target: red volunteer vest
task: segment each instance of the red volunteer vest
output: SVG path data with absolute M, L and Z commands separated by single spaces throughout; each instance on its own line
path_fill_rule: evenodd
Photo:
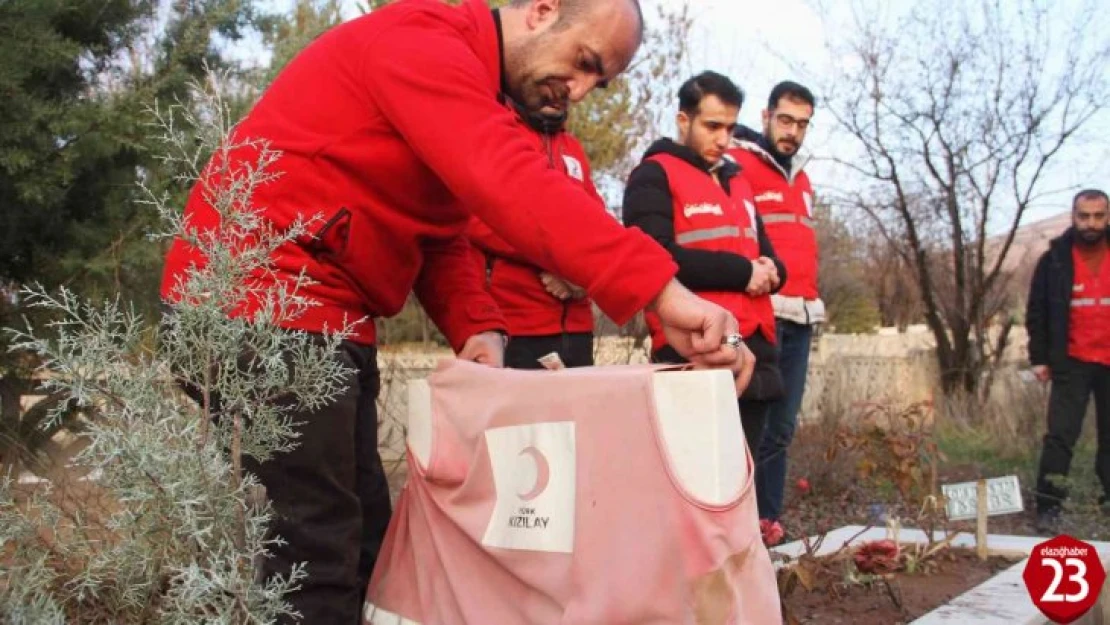
M 1093 273 L 1073 246 L 1074 276 L 1069 323 L 1068 353 L 1070 357 L 1087 362 L 1110 365 L 1110 253 L 1103 259 L 1098 274 Z
M 789 278 L 778 295 L 810 299 L 818 299 L 818 250 L 813 213 L 813 194 L 809 179 L 804 171 L 798 173 L 791 183 L 777 165 L 769 162 L 763 154 L 744 148 L 734 148 L 727 152 L 741 165 L 741 175 L 750 185 L 754 198 L 754 203 L 777 255 L 784 264 Z
M 648 159 L 661 165 L 666 173 L 673 202 L 675 241 L 686 248 L 732 252 L 753 261 L 760 256 L 755 216 L 755 208 L 750 187 L 739 175 L 730 181 L 731 196 L 705 172 L 679 158 L 665 154 L 657 154 Z M 771 343 L 775 342 L 774 316 L 770 296 L 766 295 L 753 298 L 745 292 L 725 291 L 699 291 L 696 295 L 723 306 L 737 318 L 742 336 L 750 338 L 758 329 Z M 658 317 L 648 312 L 645 317 L 652 335 L 653 351 L 667 344 Z

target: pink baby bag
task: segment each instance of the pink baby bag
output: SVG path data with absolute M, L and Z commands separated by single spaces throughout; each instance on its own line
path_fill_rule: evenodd
M 409 384 L 408 480 L 401 494 L 367 593 L 363 625 L 622 625 L 626 624 L 773 625 L 781 623 L 775 572 L 759 533 L 750 455 L 746 448 L 731 376 L 726 371 L 695 371 L 649 366 L 593 367 L 552 372 L 496 369 L 452 359 L 441 363 L 428 380 Z

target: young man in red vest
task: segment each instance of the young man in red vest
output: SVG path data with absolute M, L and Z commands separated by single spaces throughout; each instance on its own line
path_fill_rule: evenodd
M 1073 227 L 1053 241 L 1036 266 L 1027 304 L 1026 323 L 1029 336 L 1029 353 L 1034 373 L 1041 381 L 1052 382 L 1037 488 L 1038 528 L 1042 531 L 1056 531 L 1061 504 L 1068 490 L 1053 480 L 1067 476 L 1090 396 L 1095 398 L 1098 444 L 1095 469 L 1104 492 L 1099 502 L 1105 512 L 1110 514 L 1110 252 L 1110 201 L 1104 191 L 1091 189 L 1078 192 L 1073 201 Z
M 593 365 L 593 307 L 584 290 L 530 262 L 479 218 L 472 216 L 467 231 L 479 273 L 485 276 L 486 288 L 505 316 L 510 339 L 504 353 L 504 366 L 521 369 L 537 369 L 549 366 L 581 367 Z M 548 165 L 582 186 L 602 206 L 603 201 L 593 184 L 588 160 L 581 143 L 565 128 L 566 113 L 549 114 L 518 107 L 519 121 L 531 133 L 535 149 L 545 154 Z M 553 354 L 559 358 L 554 363 L 545 358 Z
M 804 167 L 808 158 L 798 153 L 814 112 L 815 98 L 807 88 L 794 82 L 782 82 L 772 89 L 766 109 L 762 112 L 763 134 L 742 126 L 737 127 L 729 154 L 741 165 L 741 174 L 753 189 L 756 208 L 790 276 L 789 282 L 771 298 L 774 310 L 780 368 L 785 387 L 785 396 L 770 407 L 759 451 L 760 463 L 755 472 L 760 517 L 774 525 L 781 516 L 787 469 L 787 450 L 793 438 L 805 388 L 811 342 L 815 325 L 824 321 L 825 309 L 818 292 L 818 253 L 813 210 L 813 191 Z
M 312 282 L 299 293 L 319 304 L 285 325 L 316 334 L 360 319 L 394 316 L 413 290 L 460 357 L 495 365 L 501 364 L 505 324 L 473 264 L 465 232 L 471 209 L 530 262 L 585 288 L 603 311 L 620 323 L 646 307 L 656 312 L 679 351 L 706 366 L 728 366 L 738 373 L 737 389 L 743 389 L 752 363 L 726 337 L 737 332 L 736 320 L 719 306 L 697 298 L 675 280 L 675 263 L 651 238 L 622 228 L 583 187 L 550 167 L 500 97 L 502 93 L 531 110 L 562 111 L 626 69 L 642 40 L 643 22 L 636 0 L 518 0 L 497 12 L 478 0 L 452 6 L 438 0 L 404 0 L 343 24 L 322 35 L 290 62 L 235 130 L 239 139 L 267 142 L 282 155 L 273 170 L 280 178 L 257 189 L 252 201 L 266 223 L 278 228 L 322 214 L 322 224 L 307 237 L 276 250 L 273 271 L 254 277 L 263 285 L 286 286 L 304 276 Z M 295 563 L 306 563 L 307 577 L 288 599 L 306 623 L 354 623 L 391 512 L 388 490 L 377 448 L 375 399 L 379 383 L 373 321 L 362 324 L 335 356 L 353 371 L 347 393 L 329 406 L 296 414 L 299 446 L 264 463 L 243 460 L 266 488 L 277 516 L 272 528 L 285 542 L 266 562 L 266 574 L 287 573 Z M 167 256 L 161 295 L 173 307 L 179 282 L 206 260 L 180 239 Z M 220 224 L 220 216 L 198 183 L 186 208 L 188 223 L 200 237 Z M 233 169 L 256 162 L 257 148 L 242 148 L 229 156 Z M 250 301 L 231 304 L 248 315 L 258 306 Z
M 758 463 L 758 446 L 769 401 L 780 397 L 783 391 L 775 347 L 775 323 L 769 294 L 785 285 L 788 272 L 777 258 L 756 211 L 750 187 L 726 152 L 743 100 L 742 92 L 729 78 L 714 72 L 705 72 L 686 81 L 679 90 L 678 141 L 659 139 L 648 149 L 641 164 L 631 173 L 624 196 L 623 219 L 627 226 L 641 229 L 668 250 L 678 265 L 678 280 L 698 295 L 723 306 L 738 318 L 741 334 L 756 358 L 756 370 L 748 387 L 740 398 L 740 410 L 745 436 L 754 461 Z M 646 315 L 652 338 L 653 361 L 680 362 L 684 361 L 662 334 L 656 315 Z

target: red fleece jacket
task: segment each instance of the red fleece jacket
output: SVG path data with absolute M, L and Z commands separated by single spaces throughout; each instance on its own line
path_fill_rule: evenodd
M 310 244 L 287 245 L 274 254 L 277 280 L 286 280 L 304 271 L 315 283 L 304 292 L 322 303 L 290 325 L 313 332 L 364 316 L 383 317 L 397 314 L 412 289 L 456 349 L 474 332 L 504 328 L 504 319 L 483 288 L 464 235 L 470 210 L 532 263 L 584 287 L 603 311 L 620 324 L 646 306 L 677 271 L 666 252 L 640 231 L 623 229 L 581 186 L 553 168 L 497 96 L 501 82 L 498 39 L 492 13 L 482 0 L 451 7 L 437 0 L 403 0 L 330 30 L 288 64 L 237 129 L 239 137 L 265 139 L 284 154 L 276 166 L 284 175 L 257 191 L 253 201 L 276 227 L 285 227 L 297 217 L 323 214 L 325 224 Z M 162 296 L 172 297 L 173 286 L 190 264 L 203 261 L 184 242 L 176 241 L 167 258 Z M 196 190 L 187 205 L 190 223 L 199 228 L 214 227 L 219 217 Z M 365 324 L 356 340 L 373 343 L 373 324 Z

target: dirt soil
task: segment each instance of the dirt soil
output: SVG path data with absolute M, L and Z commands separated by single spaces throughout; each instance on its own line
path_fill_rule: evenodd
M 1018 559 L 993 556 L 981 562 L 972 550 L 953 548 L 937 558 L 937 570 L 926 574 L 895 573 L 890 577 L 889 588 L 881 582 L 864 585 L 846 585 L 842 578 L 829 576 L 819 581 L 810 592 L 799 586 L 785 599 L 788 624 L 820 623 L 830 625 L 854 625 L 864 623 L 871 625 L 891 625 L 908 623 L 960 595 L 1014 564 Z

